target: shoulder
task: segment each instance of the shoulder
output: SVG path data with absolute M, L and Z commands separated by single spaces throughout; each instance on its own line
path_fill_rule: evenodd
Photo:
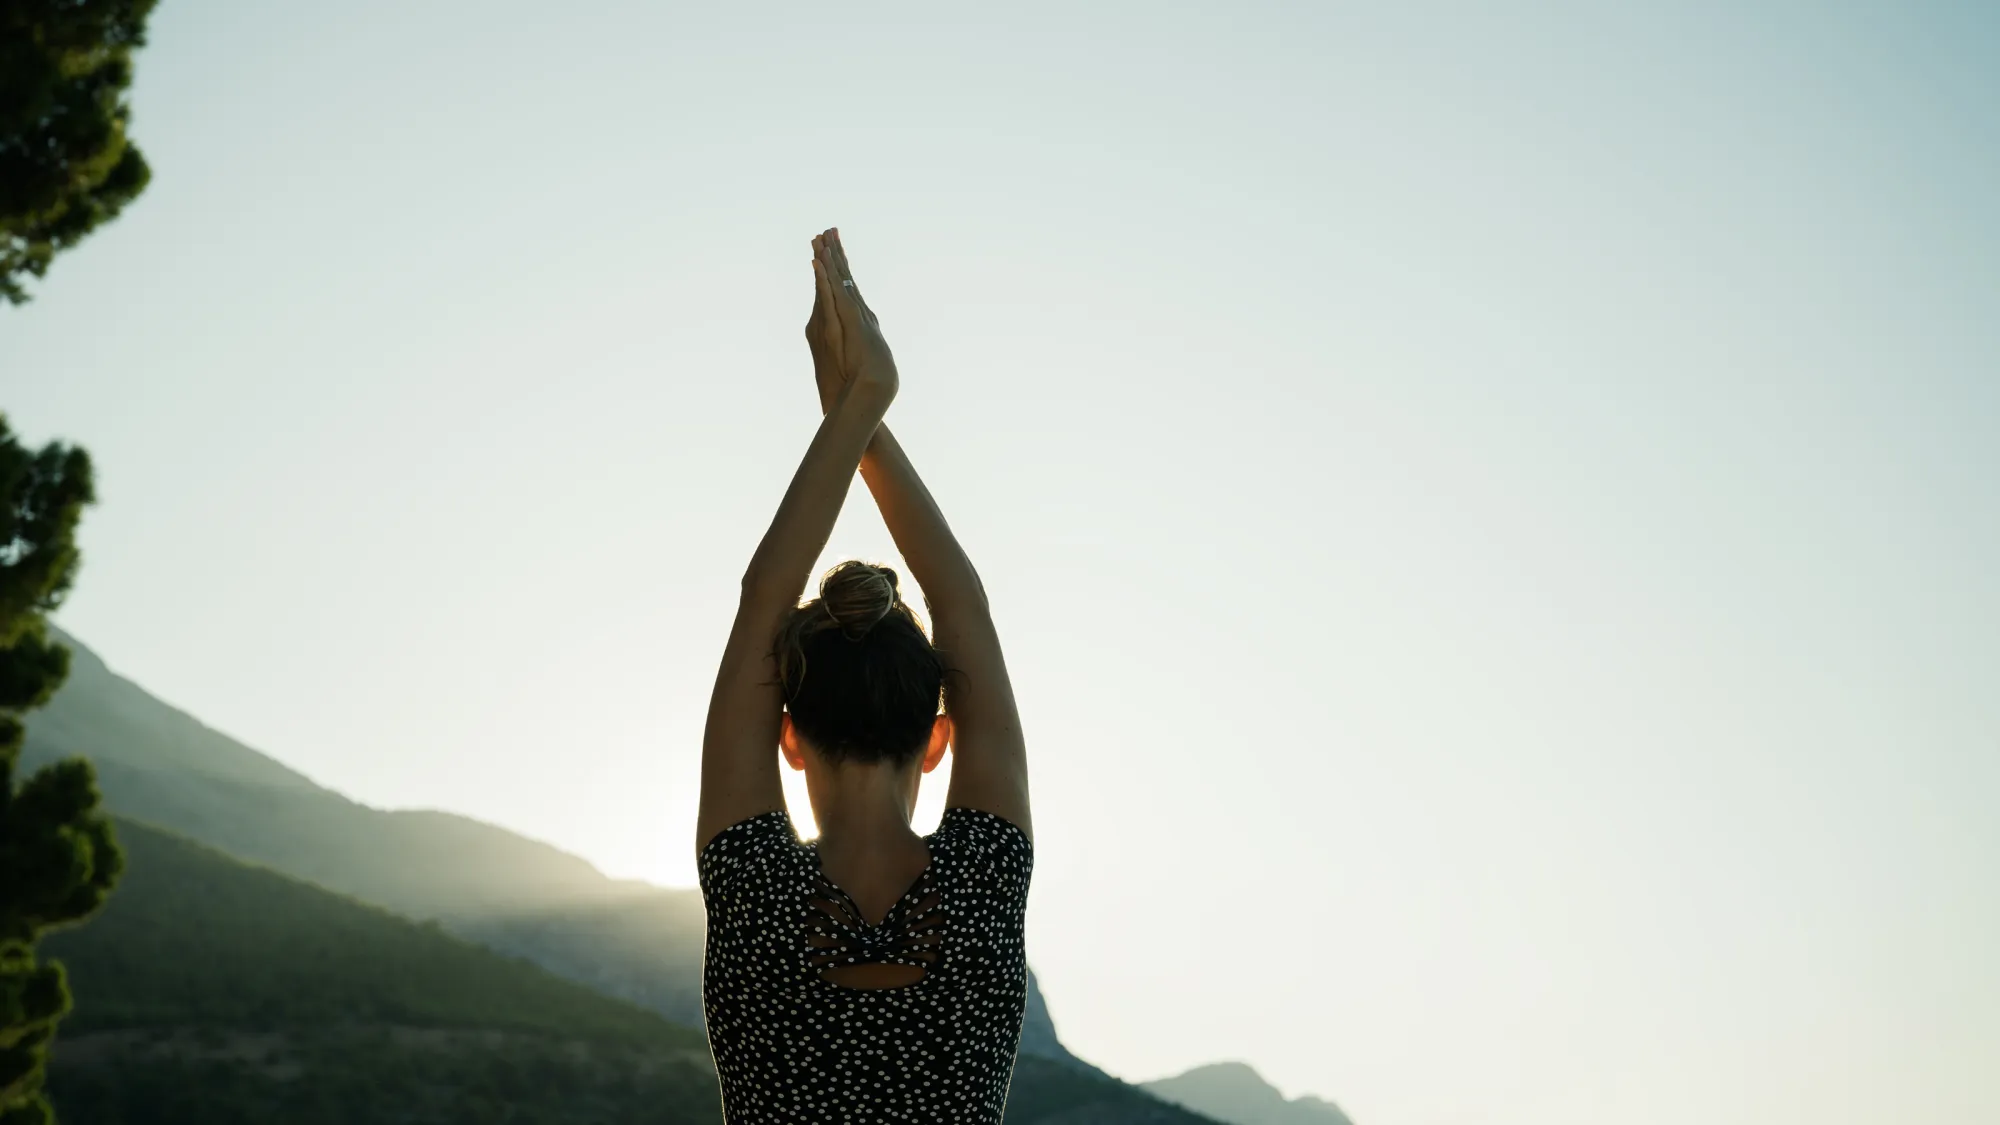
M 753 816 L 722 829 L 704 845 L 697 858 L 698 876 L 703 893 L 712 893 L 730 883 L 745 870 L 768 861 L 771 857 L 803 846 L 786 810 L 778 809 Z
M 934 837 L 939 846 L 966 861 L 1003 870 L 1016 871 L 1024 875 L 1032 868 L 1033 845 L 1026 833 L 1011 821 L 996 814 L 966 806 L 951 806 L 946 809 Z

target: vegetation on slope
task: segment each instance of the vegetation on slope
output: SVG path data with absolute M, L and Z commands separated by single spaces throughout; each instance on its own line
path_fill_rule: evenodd
M 50 1093 L 67 1118 L 102 1125 L 313 1125 L 363 1121 L 593 1125 L 719 1121 L 719 1101 L 704 1038 L 698 1033 L 442 932 L 226 856 L 153 828 L 127 821 L 118 824 L 130 864 L 120 893 L 91 926 L 49 939 L 68 965 L 79 1006 L 51 1069 Z
M 48 947 L 66 960 L 79 1008 L 68 1025 L 74 1032 L 201 1025 L 256 1030 L 363 1023 L 526 1031 L 605 1043 L 703 1049 L 701 1034 L 422 924 L 227 856 L 152 827 L 120 820 L 128 861 L 127 882 L 93 925 L 49 938 Z

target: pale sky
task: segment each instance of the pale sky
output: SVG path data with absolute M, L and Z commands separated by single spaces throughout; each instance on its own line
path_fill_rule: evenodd
M 2000 392 L 2000 17 L 1991 4 L 1171 5 L 261 4 L 166 0 L 138 65 L 135 128 L 156 180 L 129 214 L 57 263 L 33 305 L 0 313 L 0 404 L 27 438 L 81 441 L 101 470 L 80 585 L 60 621 L 142 685 L 328 785 L 373 805 L 453 809 L 556 843 L 619 875 L 690 885 L 699 727 L 741 571 L 818 419 L 805 344 L 811 233 L 839 224 L 904 374 L 890 419 L 980 567 L 999 618 L 1031 743 L 1039 850 L 1028 943 L 1062 1036 L 1081 1055 L 1134 1080 L 1224 1058 L 1339 1102 L 1363 1125 L 1758 1125 L 2000 1121 Z M 859 487 L 826 556 L 895 557 Z

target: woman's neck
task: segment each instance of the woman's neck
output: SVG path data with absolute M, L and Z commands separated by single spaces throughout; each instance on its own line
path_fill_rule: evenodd
M 868 852 L 905 846 L 915 835 L 910 826 L 917 792 L 917 771 L 912 768 L 898 768 L 885 764 L 845 764 L 807 772 L 808 792 L 822 846 L 830 844 L 840 852 Z

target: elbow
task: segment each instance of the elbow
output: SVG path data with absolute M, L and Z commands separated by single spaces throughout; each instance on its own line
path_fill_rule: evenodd
M 976 569 L 967 561 L 966 568 L 969 580 L 962 596 L 970 609 L 984 615 L 990 615 L 990 603 L 983 580 Z
M 941 615 L 956 620 L 991 622 L 991 606 L 985 589 L 975 573 L 969 582 L 940 592 L 938 596 L 926 595 L 927 604 L 934 618 Z
M 763 602 L 792 604 L 797 601 L 798 589 L 795 582 L 788 591 L 785 583 L 776 580 L 769 574 L 754 564 L 742 574 L 739 585 L 739 602 L 744 603 Z

